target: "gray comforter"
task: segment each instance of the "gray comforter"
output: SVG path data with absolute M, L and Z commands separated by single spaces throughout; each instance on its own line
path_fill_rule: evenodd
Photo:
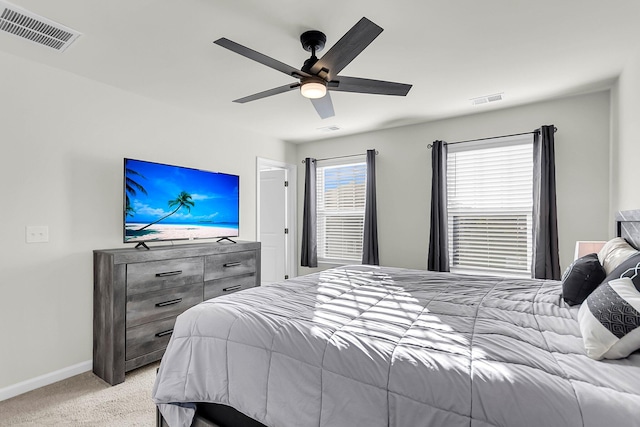
M 560 282 L 458 275 L 414 270 L 350 265 L 206 301 L 179 316 L 153 390 L 153 398 L 171 426 L 188 426 L 194 413 L 187 402 L 213 402 L 227 404 L 270 427 L 319 427 L 518 426 L 640 426 L 640 353 L 623 360 L 595 361 L 585 355 L 577 321 L 578 307 L 571 308 L 562 302 Z

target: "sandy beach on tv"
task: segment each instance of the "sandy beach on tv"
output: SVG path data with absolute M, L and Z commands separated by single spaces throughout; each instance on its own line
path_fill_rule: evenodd
M 126 223 L 126 241 L 134 242 L 138 241 L 194 239 L 212 238 L 228 236 L 238 236 L 238 227 L 227 227 L 214 225 L 170 224 L 155 224 L 145 229 L 138 235 L 130 235 L 132 231 L 138 230 L 147 224 Z

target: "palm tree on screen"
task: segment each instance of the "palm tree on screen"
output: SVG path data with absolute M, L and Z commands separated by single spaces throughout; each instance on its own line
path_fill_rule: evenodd
M 173 211 L 159 219 L 141 228 L 136 231 L 141 231 L 165 219 L 174 214 L 179 210 L 184 207 L 185 207 L 189 213 L 190 209 L 196 204 L 192 200 L 192 196 L 188 193 L 182 190 L 177 197 L 173 200 L 169 200 L 168 204 L 170 208 L 177 206 Z
M 126 216 L 134 216 L 135 210 L 131 205 L 129 195 L 133 197 L 136 196 L 138 191 L 139 191 L 147 196 L 147 192 L 145 188 L 133 178 L 134 175 L 146 179 L 143 175 L 132 169 L 128 168 L 127 167 L 125 175 L 125 185 L 126 189 L 125 198 L 125 212 Z

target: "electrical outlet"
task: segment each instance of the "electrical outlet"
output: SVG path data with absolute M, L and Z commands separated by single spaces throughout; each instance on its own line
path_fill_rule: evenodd
M 44 243 L 49 241 L 49 231 L 48 226 L 26 226 L 26 243 Z

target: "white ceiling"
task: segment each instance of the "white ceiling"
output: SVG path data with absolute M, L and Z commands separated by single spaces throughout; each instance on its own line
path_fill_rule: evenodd
M 63 54 L 0 31 L 0 50 L 147 97 L 209 115 L 211 119 L 284 140 L 299 142 L 467 114 L 610 87 L 630 56 L 640 51 L 639 0 L 400 0 L 396 1 L 334 0 L 313 1 L 290 0 L 108 0 L 12 0 L 15 5 L 83 33 Z M 294 91 L 245 104 L 231 103 L 235 99 L 295 81 L 290 77 L 211 43 L 223 36 L 299 69 L 309 54 L 300 46 L 299 34 L 312 28 L 327 34 L 327 45 L 319 57 L 364 15 L 384 29 L 383 33 L 340 74 L 414 84 L 407 97 L 331 92 L 336 116 L 321 121 L 310 102 Z M 504 101 L 473 107 L 469 99 L 504 92 Z M 335 125 L 342 129 L 331 133 L 319 129 Z

